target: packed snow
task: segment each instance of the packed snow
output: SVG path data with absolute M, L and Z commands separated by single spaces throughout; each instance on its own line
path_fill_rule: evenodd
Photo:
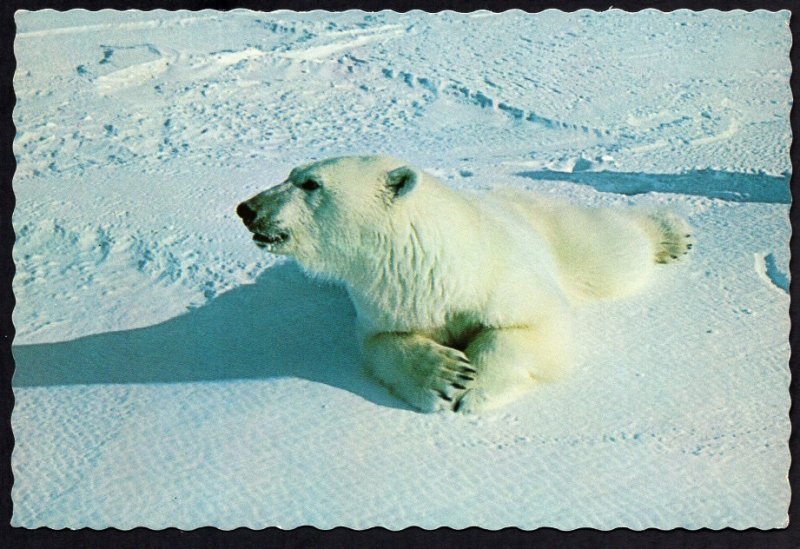
M 235 527 L 483 527 L 778 528 L 788 524 L 789 352 L 790 50 L 789 12 L 675 12 L 409 13 L 86 11 L 16 12 L 15 194 L 15 370 L 13 525 L 32 528 Z M 343 288 L 308 279 L 296 265 L 257 249 L 233 211 L 238 202 L 282 180 L 299 163 L 335 155 L 386 153 L 411 161 L 456 188 L 516 188 L 601 206 L 669 206 L 685 214 L 694 227 L 697 244 L 688 263 L 666 266 L 648 291 L 624 300 L 593 303 L 576 309 L 578 367 L 573 374 L 496 413 L 477 416 L 415 413 L 362 373 L 354 335 L 354 312 Z

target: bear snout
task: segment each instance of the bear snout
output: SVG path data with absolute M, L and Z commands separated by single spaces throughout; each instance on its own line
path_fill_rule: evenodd
M 248 225 L 254 221 L 257 216 L 257 212 L 248 205 L 247 202 L 242 202 L 236 207 L 236 212 L 246 225 Z

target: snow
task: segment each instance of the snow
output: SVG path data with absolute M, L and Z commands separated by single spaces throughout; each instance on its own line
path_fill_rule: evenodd
M 13 526 L 152 528 L 342 526 L 524 528 L 778 528 L 788 524 L 789 294 L 790 12 L 545 12 L 407 13 L 86 11 L 17 11 L 15 230 L 15 327 Z M 698 241 L 689 263 L 667 266 L 648 292 L 625 300 L 589 304 L 576 310 L 578 369 L 568 377 L 497 413 L 478 416 L 415 413 L 361 373 L 354 338 L 354 313 L 343 289 L 307 279 L 295 265 L 256 249 L 233 211 L 239 201 L 285 178 L 292 166 L 317 157 L 386 152 L 420 165 L 456 188 L 536 190 L 593 206 L 668 205 L 688 216 Z

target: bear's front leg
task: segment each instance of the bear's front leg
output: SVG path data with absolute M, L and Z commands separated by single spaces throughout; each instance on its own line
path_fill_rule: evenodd
M 482 330 L 469 344 L 465 351 L 477 373 L 476 381 L 470 389 L 463 394 L 454 409 L 464 413 L 482 412 L 500 407 L 517 399 L 532 390 L 539 382 L 558 378 L 572 363 L 568 345 L 569 327 L 566 322 L 541 323 L 537 325 Z
M 367 337 L 363 347 L 367 364 L 374 376 L 385 385 L 396 395 L 418 410 L 430 412 L 446 409 L 453 409 L 459 402 L 463 394 L 471 388 L 475 381 L 475 371 L 466 355 L 456 349 L 444 346 L 422 335 L 410 333 L 381 333 Z

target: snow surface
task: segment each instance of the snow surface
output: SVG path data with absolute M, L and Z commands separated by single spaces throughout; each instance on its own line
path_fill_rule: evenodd
M 28 527 L 296 527 L 500 527 L 773 528 L 788 524 L 789 295 L 790 12 L 699 12 L 454 13 L 128 12 L 17 12 L 15 231 L 16 299 L 13 525 Z M 414 413 L 361 373 L 353 335 L 354 312 L 342 288 L 308 280 L 296 266 L 258 250 L 233 213 L 237 202 L 285 178 L 292 166 L 311 159 L 353 153 L 389 153 L 422 166 L 455 187 L 533 189 L 593 205 L 671 205 L 689 217 L 699 240 L 689 264 L 665 267 L 650 291 L 630 299 L 584 306 L 576 311 L 578 368 L 573 375 L 498 413 L 480 416 Z

